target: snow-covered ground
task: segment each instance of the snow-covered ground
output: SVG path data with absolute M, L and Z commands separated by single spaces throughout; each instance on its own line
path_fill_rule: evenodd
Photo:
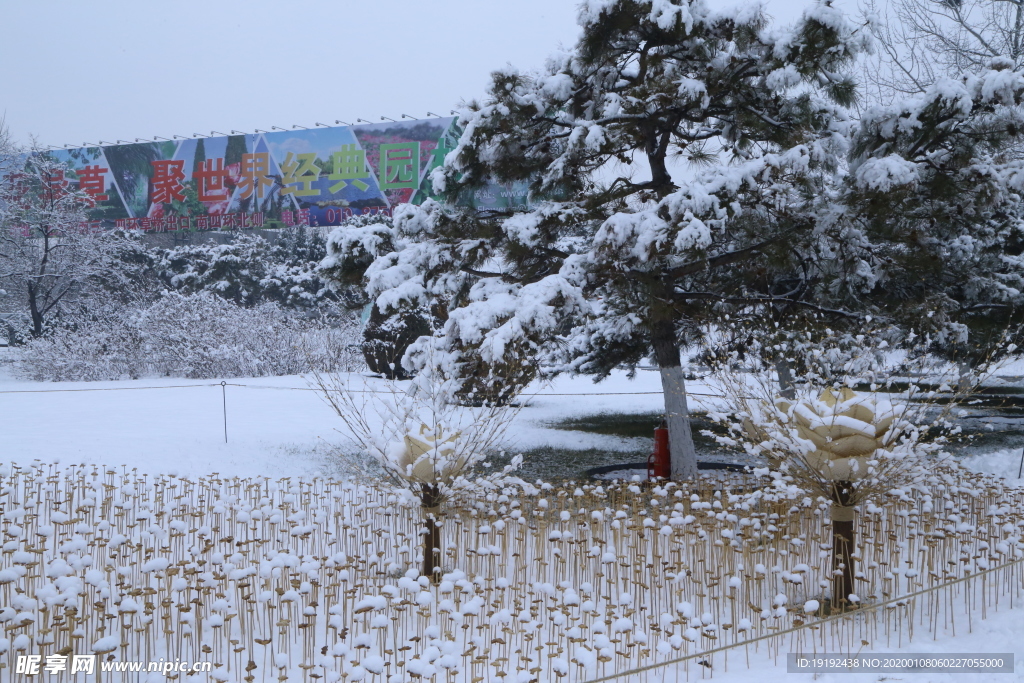
M 108 382 L 51 383 L 20 381 L 0 374 L 0 457 L 18 462 L 32 461 L 126 465 L 143 473 L 174 473 L 183 476 L 199 476 L 215 472 L 228 476 L 244 476 L 274 471 L 283 476 L 309 476 L 335 472 L 338 452 L 352 451 L 340 420 L 301 376 L 228 379 L 223 395 L 219 380 L 189 380 L 166 378 Z M 664 410 L 658 373 L 640 370 L 632 380 L 620 372 L 597 384 L 586 377 L 563 377 L 529 386 L 510 433 L 509 453 L 544 448 L 571 451 L 599 450 L 632 454 L 645 447 L 641 440 L 550 427 L 563 420 L 606 413 L 650 414 Z M 1016 479 L 1020 463 L 1020 451 L 1001 449 L 968 457 L 964 463 L 977 470 Z M 689 382 L 691 404 L 698 409 L 712 400 L 717 388 L 700 381 Z M 365 377 L 365 389 L 385 390 L 385 381 Z M 224 439 L 224 407 L 226 396 L 227 444 Z
M 957 485 L 923 492 L 867 510 L 861 563 L 867 604 L 957 579 L 973 582 L 918 599 L 913 608 L 859 612 L 839 630 L 830 625 L 789 633 L 818 609 L 830 567 L 816 502 L 787 492 L 773 503 L 756 494 L 723 495 L 712 486 L 641 488 L 627 485 L 534 487 L 510 482 L 497 491 L 467 489 L 448 504 L 444 527 L 445 580 L 433 587 L 417 571 L 418 502 L 394 489 L 356 486 L 324 479 L 150 477 L 104 469 L 37 466 L 13 470 L 0 464 L 3 546 L 0 556 L 0 665 L 22 653 L 113 649 L 117 660 L 213 661 L 218 669 L 202 680 L 239 683 L 247 660 L 262 682 L 280 671 L 290 680 L 304 680 L 303 666 L 327 680 L 406 683 L 412 680 L 480 683 L 501 670 L 517 683 L 576 683 L 689 654 L 710 661 L 711 671 L 690 660 L 690 677 L 780 678 L 784 669 L 764 642 L 748 647 L 743 641 L 783 634 L 782 648 L 835 652 L 868 638 L 864 652 L 899 651 L 994 654 L 1014 651 L 1011 633 L 1020 623 L 1020 613 L 980 621 L 980 605 L 1011 609 L 1024 597 L 1024 575 L 1004 568 L 1009 557 L 1024 562 L 1024 545 L 1019 543 L 1024 493 L 988 479 L 955 473 Z M 672 664 L 630 683 L 689 679 Z M 930 551 L 961 562 L 931 564 L 936 572 L 909 571 Z M 0 670 L 0 682 L 31 683 L 29 678 Z M 882 676 L 856 675 L 841 680 L 876 681 Z M 987 567 L 997 573 L 982 583 L 977 573 Z M 727 658 L 706 651 L 732 645 Z M 375 677 L 388 662 L 395 674 Z
M 224 399 L 219 381 L 170 378 L 129 381 L 76 383 L 41 383 L 0 379 L 0 430 L 3 456 L 22 463 L 38 459 L 48 462 L 123 464 L 147 473 L 172 472 L 186 477 L 215 473 L 244 476 L 274 471 L 283 476 L 313 475 L 332 471 L 332 454 L 347 441 L 340 420 L 300 376 L 282 377 L 226 380 L 227 438 L 224 442 Z M 510 451 L 548 447 L 558 449 L 635 450 L 635 440 L 576 431 L 552 429 L 545 425 L 576 416 L 613 412 L 653 413 L 663 409 L 658 373 L 640 371 L 633 381 L 620 372 L 598 385 L 587 378 L 563 378 L 529 387 L 511 433 Z M 385 382 L 368 377 L 365 388 L 385 390 Z M 693 392 L 707 392 L 707 386 L 694 385 Z
M 334 453 L 346 447 L 339 420 L 302 377 L 287 377 L 225 380 L 228 442 L 224 443 L 224 416 L 220 381 L 191 381 L 172 378 L 98 383 L 34 383 L 0 377 L 0 463 L 55 462 L 113 465 L 148 474 L 171 473 L 190 479 L 216 472 L 226 476 L 301 477 L 332 473 L 337 467 Z M 657 413 L 662 407 L 659 375 L 641 370 L 633 380 L 619 372 L 598 385 L 586 378 L 561 378 L 529 388 L 511 433 L 516 441 L 509 448 L 527 450 L 545 447 L 568 450 L 636 451 L 636 440 L 549 427 L 562 419 L 606 413 Z M 1017 634 L 1024 632 L 1024 609 L 1016 605 L 974 622 L 971 634 L 918 636 L 903 652 L 968 653 L 1016 652 L 1016 674 L 787 674 L 784 657 L 773 663 L 764 653 L 751 659 L 760 681 L 875 681 L 892 680 L 947 681 L 1024 680 L 1024 653 Z M 1005 449 L 966 457 L 963 462 L 971 468 L 1016 480 L 1021 452 Z M 730 659 L 730 671 L 690 671 L 693 678 L 712 676 L 722 681 L 749 680 L 752 674 L 738 654 Z M 695 381 L 688 387 L 695 401 L 707 400 L 700 394 L 715 394 L 714 388 Z M 367 378 L 367 389 L 384 388 L 383 381 Z M 885 647 L 871 647 L 873 653 L 889 651 Z M 676 680 L 673 672 L 663 680 Z M 661 680 L 656 672 L 649 680 Z
M 987 473 L 1006 478 L 1011 481 L 1018 481 L 1024 485 L 1024 479 L 1020 478 L 1022 455 L 1021 449 L 1001 449 L 993 451 L 967 456 L 961 460 L 962 464 L 975 471 Z

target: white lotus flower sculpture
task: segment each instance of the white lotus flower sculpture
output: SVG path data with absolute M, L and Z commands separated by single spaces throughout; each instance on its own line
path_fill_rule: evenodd
M 457 455 L 456 441 L 461 437 L 461 432 L 447 433 L 439 426 L 432 428 L 422 423 L 417 436 L 405 435 L 402 441 L 397 443 L 390 453 L 392 460 L 401 476 L 410 481 L 425 484 L 436 484 L 463 470 L 467 463 L 467 454 Z

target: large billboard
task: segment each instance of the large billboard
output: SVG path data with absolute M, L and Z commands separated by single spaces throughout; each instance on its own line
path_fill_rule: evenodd
M 50 180 L 60 186 L 78 188 L 89 197 L 88 219 L 97 227 L 120 227 L 151 232 L 287 227 L 292 225 L 333 226 L 354 215 L 389 214 L 398 203 L 419 203 L 434 195 L 429 176 L 458 141 L 459 131 L 453 116 L 430 119 L 195 138 L 50 151 L 46 154 L 66 164 L 68 171 Z M 471 201 L 480 209 L 525 208 L 525 188 L 494 185 L 478 191 Z

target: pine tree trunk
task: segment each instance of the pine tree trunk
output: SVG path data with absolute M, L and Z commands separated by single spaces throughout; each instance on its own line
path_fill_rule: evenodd
M 659 367 L 664 395 L 665 409 L 665 418 L 669 433 L 669 448 L 671 460 L 671 478 L 675 480 L 694 479 L 697 475 L 697 458 L 691 430 L 683 370 L 681 366 L 679 350 L 670 324 L 664 324 L 656 328 L 654 340 L 655 357 Z
M 778 377 L 780 396 L 791 401 L 796 399 L 796 388 L 794 382 L 791 365 L 787 359 L 781 359 L 775 365 Z
M 958 376 L 957 391 L 962 394 L 967 394 L 972 389 L 973 380 L 971 368 L 970 364 L 964 361 L 957 362 Z
M 428 577 L 431 581 L 437 583 L 440 579 L 441 533 L 440 522 L 441 500 L 439 486 L 435 485 L 421 484 L 421 507 L 423 515 L 424 533 L 422 575 Z

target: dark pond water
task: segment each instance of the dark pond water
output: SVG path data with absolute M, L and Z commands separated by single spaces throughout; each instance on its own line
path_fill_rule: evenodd
M 550 424 L 550 428 L 601 434 L 632 439 L 636 446 L 628 452 L 593 449 L 576 451 L 547 448 L 534 449 L 523 453 L 524 463 L 519 475 L 526 480 L 541 479 L 547 481 L 587 478 L 587 469 L 626 463 L 645 462 L 653 447 L 653 429 L 661 422 L 661 414 L 606 413 L 585 416 Z M 963 435 L 951 443 L 948 450 L 955 455 L 969 455 L 1004 449 L 1024 449 L 1024 386 L 1005 386 L 973 396 L 955 409 L 954 420 L 962 427 Z M 740 451 L 723 448 L 709 437 L 699 433 L 703 430 L 722 432 L 720 428 L 702 415 L 694 415 L 692 424 L 698 456 L 702 461 L 758 464 Z M 942 408 L 937 406 L 931 415 L 937 415 Z

